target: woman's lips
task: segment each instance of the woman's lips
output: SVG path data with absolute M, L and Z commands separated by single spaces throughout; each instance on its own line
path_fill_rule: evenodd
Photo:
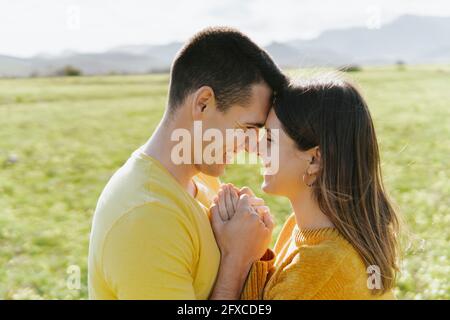
M 270 164 L 266 164 L 265 166 L 264 164 L 264 168 L 263 175 L 265 176 L 269 176 L 270 174 L 269 175 L 270 168 Z

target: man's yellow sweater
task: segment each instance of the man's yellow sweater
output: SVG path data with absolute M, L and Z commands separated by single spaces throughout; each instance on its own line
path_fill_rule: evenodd
M 335 228 L 327 228 L 311 230 L 300 230 L 296 224 L 295 215 L 292 215 L 285 224 L 274 247 L 274 252 L 268 251 L 263 259 L 253 265 L 242 294 L 241 298 L 245 300 L 266 300 L 279 299 L 286 300 L 309 299 L 395 299 L 391 291 L 381 295 L 373 295 L 368 288 L 368 275 L 363 261 L 351 244 L 344 239 Z

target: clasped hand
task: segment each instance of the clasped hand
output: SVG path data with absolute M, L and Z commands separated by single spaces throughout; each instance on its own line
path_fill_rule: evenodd
M 236 263 L 250 264 L 258 260 L 262 257 L 269 246 L 274 225 L 273 220 L 268 207 L 264 205 L 264 200 L 256 197 L 250 189 L 246 187 L 239 189 L 230 184 L 225 184 L 221 186 L 218 195 L 213 199 L 213 204 L 210 209 L 211 215 L 211 223 L 217 243 L 221 252 L 222 256 L 232 256 Z

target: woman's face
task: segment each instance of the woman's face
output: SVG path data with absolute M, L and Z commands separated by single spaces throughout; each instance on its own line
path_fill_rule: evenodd
M 278 144 L 278 159 L 279 163 L 278 170 L 271 174 L 269 169 L 270 163 L 269 157 L 265 157 L 261 155 L 265 167 L 264 174 L 264 181 L 262 187 L 263 191 L 267 193 L 283 196 L 290 198 L 297 196 L 301 192 L 305 192 L 307 187 L 303 180 L 303 176 L 308 168 L 311 155 L 307 152 L 300 151 L 293 140 L 283 130 L 282 125 L 273 109 L 270 112 L 265 124 L 266 132 L 262 139 L 266 139 L 267 146 L 269 154 L 277 149 L 275 144 Z M 272 139 L 272 133 L 275 129 L 279 131 L 278 139 Z M 276 157 L 275 154 L 270 157 Z

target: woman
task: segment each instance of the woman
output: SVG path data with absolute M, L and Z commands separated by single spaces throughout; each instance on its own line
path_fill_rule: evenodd
M 277 96 L 274 106 L 267 119 L 265 136 L 271 149 L 278 142 L 280 167 L 277 173 L 272 175 L 265 174 L 262 189 L 267 193 L 287 197 L 290 201 L 294 212 L 285 222 L 274 248 L 274 254 L 269 250 L 260 261 L 254 262 L 241 295 L 242 299 L 393 299 L 392 291 L 397 270 L 397 249 L 398 217 L 384 190 L 381 177 L 379 152 L 374 127 L 367 105 L 355 87 L 347 81 L 325 78 L 291 86 Z M 212 209 L 213 229 L 221 251 L 227 244 L 214 220 L 227 215 L 233 219 L 233 208 L 237 208 L 239 200 L 234 194 L 235 190 L 225 186 Z M 279 129 L 279 139 L 273 140 L 270 133 Z M 267 168 L 269 163 L 263 158 Z

